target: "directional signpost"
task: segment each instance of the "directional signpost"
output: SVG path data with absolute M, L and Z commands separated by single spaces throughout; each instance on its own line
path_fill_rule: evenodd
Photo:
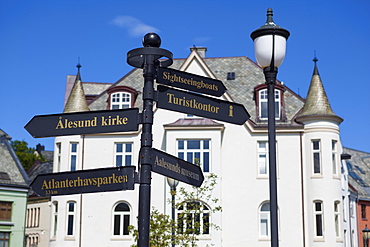
M 134 190 L 135 177 L 136 175 L 135 171 L 136 167 L 134 166 L 123 166 L 119 167 L 77 171 L 42 174 L 37 176 L 30 185 L 36 194 L 40 196 L 54 196 L 74 194 L 100 192 L 126 190 Z
M 200 187 L 204 179 L 203 173 L 200 167 L 191 163 L 166 153 L 153 148 L 153 158 L 152 171 L 160 174 L 191 185 L 198 187 Z
M 163 84 L 192 91 L 215 96 L 219 96 L 223 95 L 226 90 L 226 88 L 222 82 L 222 81 L 214 79 L 193 74 L 177 70 L 166 68 L 158 68 L 157 73 L 157 83 Z
M 240 125 L 244 124 L 250 117 L 249 113 L 246 110 L 243 105 L 232 102 L 217 99 L 197 94 L 174 89 L 169 88 L 164 86 L 158 86 L 158 107 L 164 109 L 185 113 L 218 120 Z
M 24 128 L 35 138 L 74 135 L 117 132 L 130 131 L 138 131 L 138 108 L 130 108 L 132 109 L 115 110 L 93 111 L 73 113 L 69 113 L 46 115 L 41 115 L 33 117 Z
M 131 50 L 127 55 L 127 62 L 132 66 L 143 69 L 144 82 L 143 93 L 143 110 L 140 115 L 138 108 L 115 110 L 95 111 L 34 116 L 27 124 L 25 128 L 34 138 L 45 137 L 119 132 L 138 131 L 138 124 L 142 124 L 140 159 L 140 174 L 135 173 L 135 166 L 129 166 L 68 172 L 44 174 L 37 176 L 31 184 L 32 189 L 40 196 L 51 196 L 123 190 L 134 190 L 134 183 L 139 183 L 138 246 L 149 247 L 151 176 L 152 171 L 200 188 L 204 178 L 201 168 L 191 163 L 153 148 L 152 146 L 153 104 L 155 100 L 159 108 L 190 114 L 240 125 L 244 124 L 250 117 L 243 105 L 235 103 L 201 95 L 205 94 L 220 97 L 225 93 L 226 88 L 221 81 L 189 73 L 167 68 L 172 64 L 172 53 L 159 47 L 161 43 L 160 37 L 156 34 L 150 33 L 144 36 L 143 43 L 144 47 Z M 154 79 L 160 84 L 196 92 L 192 93 L 159 85 L 155 93 L 154 86 Z

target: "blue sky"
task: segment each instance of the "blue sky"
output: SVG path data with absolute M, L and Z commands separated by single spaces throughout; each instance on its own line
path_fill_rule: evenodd
M 267 7 L 274 8 L 274 22 L 292 32 L 287 44 L 287 53 L 285 61 L 279 69 L 278 79 L 301 96 L 306 97 L 313 70 L 313 60 L 315 50 L 318 60 L 318 68 L 328 97 L 335 113 L 345 120 L 340 126 L 343 146 L 370 152 L 370 80 L 367 75 L 370 68 L 370 0 L 306 1 L 301 0 L 261 1 L 200 0 L 176 1 L 68 0 L 9 0 L 0 2 L 0 107 L 0 127 L 16 140 L 25 140 L 33 147 L 38 143 L 45 145 L 47 150 L 53 150 L 53 138 L 34 139 L 22 128 L 35 115 L 62 113 L 66 76 L 70 74 L 75 75 L 79 57 L 82 66 L 81 71 L 83 81 L 114 83 L 132 69 L 126 62 L 126 55 L 129 50 L 140 47 L 143 34 L 155 30 L 162 38 L 162 48 L 170 50 L 176 58 L 186 58 L 192 45 L 208 47 L 207 57 L 247 56 L 254 60 L 253 43 L 249 35 L 253 31 L 265 23 Z

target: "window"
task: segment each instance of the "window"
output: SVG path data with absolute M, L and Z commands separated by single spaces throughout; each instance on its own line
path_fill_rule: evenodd
M 338 165 L 337 158 L 337 141 L 333 140 L 332 141 L 332 163 L 333 175 L 338 175 L 338 170 L 337 163 Z
M 73 236 L 74 234 L 75 215 L 76 211 L 76 203 L 74 202 L 68 202 L 67 205 L 67 236 Z
M 0 247 L 8 247 L 10 242 L 10 233 L 8 232 L 0 232 Z
M 260 226 L 259 230 L 260 234 L 260 237 L 270 237 L 270 203 L 268 202 L 266 202 L 261 205 L 259 213 L 260 222 Z
M 123 202 L 118 204 L 117 204 L 114 209 L 113 218 L 113 235 L 116 236 L 124 236 L 129 235 L 129 232 L 128 227 L 130 224 L 130 208 L 128 204 Z
M 57 231 L 58 215 L 58 202 L 54 201 L 56 202 L 53 202 L 52 206 L 52 210 L 53 214 L 52 219 L 53 223 L 52 221 L 52 238 L 55 238 L 56 236 Z
M 111 108 L 112 110 L 117 109 L 123 109 L 130 108 L 131 104 L 131 95 L 130 93 L 122 92 L 116 92 L 118 93 L 113 93 L 111 96 Z
M 10 202 L 0 201 L 0 221 L 11 221 L 12 215 L 12 202 Z
M 266 141 L 258 141 L 258 175 L 267 175 L 268 173 L 268 142 Z
M 261 90 L 260 90 L 258 96 L 259 94 L 259 116 L 261 120 L 267 120 L 268 118 L 268 94 L 267 89 L 263 89 Z M 275 93 L 274 97 L 275 101 L 275 118 L 276 120 L 280 120 L 281 116 L 280 117 L 281 109 L 281 103 L 280 90 L 275 89 Z
M 340 202 L 336 201 L 335 203 L 334 201 L 334 217 L 335 229 L 336 237 L 339 238 L 340 238 Z
M 362 219 L 366 219 L 367 218 L 366 215 L 367 217 L 366 212 L 366 205 L 362 204 L 361 207 L 361 215 Z
M 235 80 L 235 72 L 228 72 L 227 75 L 227 80 Z
M 132 149 L 133 144 L 131 143 L 115 143 L 115 163 L 116 167 L 121 166 L 131 166 L 132 164 L 133 151 Z
M 313 168 L 313 172 L 316 176 L 316 174 L 321 174 L 321 163 L 320 144 L 320 140 L 312 140 L 312 148 Z
M 323 234 L 323 203 L 320 201 L 316 201 L 315 203 L 314 201 L 314 206 L 315 224 L 315 237 L 320 237 L 321 239 L 324 235 Z
M 191 202 L 187 202 L 182 205 L 178 208 L 178 229 L 181 234 L 188 234 L 205 235 L 210 234 L 210 212 L 208 207 L 202 203 L 198 201 L 193 201 Z
M 61 160 L 61 143 L 56 143 L 57 157 L 57 171 L 60 172 Z
M 70 143 L 70 171 L 76 171 L 77 163 L 77 159 L 78 143 Z
M 178 140 L 177 143 L 177 156 L 182 159 L 197 165 L 201 165 L 203 172 L 210 172 L 210 140 Z

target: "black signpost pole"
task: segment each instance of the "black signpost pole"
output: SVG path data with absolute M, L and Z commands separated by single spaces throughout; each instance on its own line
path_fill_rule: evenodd
M 156 76 L 156 70 L 158 66 L 166 67 L 172 64 L 172 53 L 166 50 L 159 48 L 161 41 L 160 37 L 154 33 L 149 33 L 144 36 L 143 41 L 144 48 L 139 48 L 129 51 L 127 57 L 127 62 L 131 65 L 138 68 L 143 68 L 144 85 L 143 92 L 143 110 L 141 116 L 142 129 L 141 140 L 141 147 L 140 158 L 141 162 L 140 166 L 139 191 L 139 204 L 138 227 L 139 234 L 137 243 L 139 247 L 149 247 L 150 214 L 151 181 L 152 147 L 152 136 L 153 114 L 153 104 L 155 96 L 154 87 L 154 80 Z M 160 62 L 157 60 L 163 57 L 169 58 L 167 60 Z

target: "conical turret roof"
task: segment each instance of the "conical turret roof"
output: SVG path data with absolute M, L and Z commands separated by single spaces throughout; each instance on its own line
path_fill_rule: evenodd
M 64 111 L 64 113 L 81 112 L 86 111 L 90 111 L 86 101 L 84 90 L 82 84 L 80 72 L 81 65 L 79 64 L 77 65 L 78 71 L 77 76 L 70 94 L 65 106 Z
M 315 62 L 313 74 L 308 92 L 305 103 L 301 112 L 297 118 L 300 122 L 305 119 L 321 118 L 328 118 L 335 121 L 339 124 L 344 120 L 336 115 L 333 111 L 331 107 L 318 71 L 317 64 L 318 59 L 314 57 L 314 64 Z

